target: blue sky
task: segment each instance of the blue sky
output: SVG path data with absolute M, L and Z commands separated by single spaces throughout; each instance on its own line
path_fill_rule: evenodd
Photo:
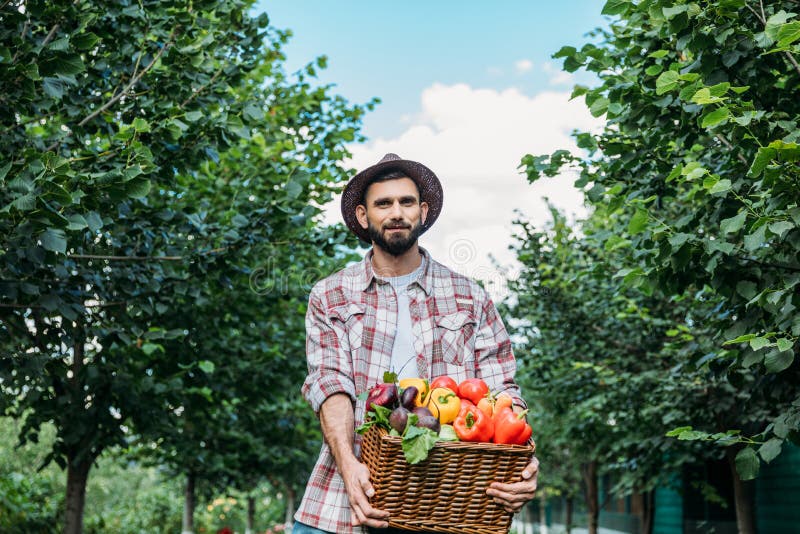
M 497 300 L 504 297 L 506 279 L 515 276 L 515 258 L 508 248 L 516 231 L 513 221 L 519 213 L 540 227 L 549 222 L 545 197 L 572 218 L 585 216 L 582 194 L 573 187 L 575 176 L 566 175 L 529 184 L 517 168 L 524 154 L 548 154 L 558 149 L 576 150 L 572 130 L 595 131 L 603 122 L 590 116 L 582 100 L 568 100 L 575 83 L 593 83 L 587 74 L 561 72 L 561 62 L 550 57 L 565 44 L 579 47 L 592 39 L 585 34 L 608 23 L 600 14 L 604 0 L 454 1 L 450 0 L 397 2 L 349 0 L 261 0 L 254 11 L 266 11 L 275 27 L 293 30 L 294 36 L 285 48 L 287 70 L 292 73 L 322 54 L 329 57 L 329 68 L 320 72 L 319 83 L 334 83 L 339 94 L 357 104 L 378 96 L 382 103 L 363 120 L 367 143 L 350 145 L 352 169 L 364 169 L 390 151 L 427 165 L 439 176 L 445 190 L 442 216 L 419 241 L 437 260 L 466 275 L 481 280 Z M 338 199 L 326 211 L 326 222 L 339 222 Z
M 365 102 L 376 96 L 383 101 L 365 121 L 365 133 L 370 136 L 397 134 L 400 130 L 399 117 L 417 112 L 421 90 L 435 82 L 446 84 L 464 82 L 472 86 L 499 89 L 514 85 L 526 94 L 533 94 L 547 87 L 548 81 L 540 68 L 547 62 L 560 69 L 560 61 L 549 57 L 563 45 L 579 45 L 587 41 L 586 33 L 606 23 L 600 13 L 604 0 L 455 1 L 451 0 L 398 2 L 353 0 L 261 0 L 256 7 L 257 12 L 267 11 L 274 26 L 293 30 L 294 35 L 286 49 L 288 70 L 294 71 L 323 53 L 329 57 L 329 67 L 319 76 L 322 82 L 336 84 L 341 94 L 353 102 Z M 514 63 L 529 60 L 534 66 L 526 72 L 519 72 Z

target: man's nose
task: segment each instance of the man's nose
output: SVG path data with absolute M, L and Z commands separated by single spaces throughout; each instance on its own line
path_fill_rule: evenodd
M 395 218 L 400 218 L 402 215 L 402 211 L 401 206 L 399 201 L 396 201 L 392 203 L 389 213 L 390 217 Z

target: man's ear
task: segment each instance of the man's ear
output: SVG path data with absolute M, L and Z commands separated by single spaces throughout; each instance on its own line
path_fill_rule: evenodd
M 427 219 L 427 217 L 429 209 L 427 202 L 421 202 L 420 204 L 421 216 L 421 221 L 423 225 L 424 225 Z
M 366 212 L 366 207 L 360 204 L 356 206 L 356 216 L 359 223 L 363 229 L 368 229 L 368 222 Z

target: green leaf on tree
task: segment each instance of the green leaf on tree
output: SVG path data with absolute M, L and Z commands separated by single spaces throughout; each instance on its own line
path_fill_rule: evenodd
M 745 447 L 738 452 L 735 458 L 736 469 L 739 475 L 742 480 L 751 480 L 757 477 L 759 469 L 760 463 L 754 449 L 750 447 Z
M 634 235 L 642 232 L 646 228 L 648 220 L 648 211 L 641 209 L 637 209 L 630 221 L 628 227 L 628 234 Z
M 769 463 L 780 454 L 783 441 L 782 439 L 772 438 L 766 442 L 759 448 L 758 452 L 762 459 L 767 463 Z
M 782 351 L 778 349 L 775 349 L 766 354 L 764 361 L 765 368 L 768 373 L 778 373 L 788 368 L 794 362 L 794 354 L 792 350 Z
M 720 222 L 720 227 L 721 231 L 725 234 L 738 232 L 744 224 L 747 216 L 746 210 L 742 210 L 735 216 L 730 218 L 724 219 Z
M 61 253 L 66 253 L 67 240 L 64 231 L 60 229 L 48 228 L 39 237 L 42 245 L 45 250 Z

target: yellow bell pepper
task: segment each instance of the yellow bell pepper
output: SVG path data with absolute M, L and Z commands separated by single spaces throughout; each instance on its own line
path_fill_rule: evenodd
M 427 407 L 439 420 L 441 424 L 447 424 L 451 423 L 456 419 L 461 407 L 461 400 L 453 391 L 447 388 L 436 388 L 430 392 L 427 401 Z

